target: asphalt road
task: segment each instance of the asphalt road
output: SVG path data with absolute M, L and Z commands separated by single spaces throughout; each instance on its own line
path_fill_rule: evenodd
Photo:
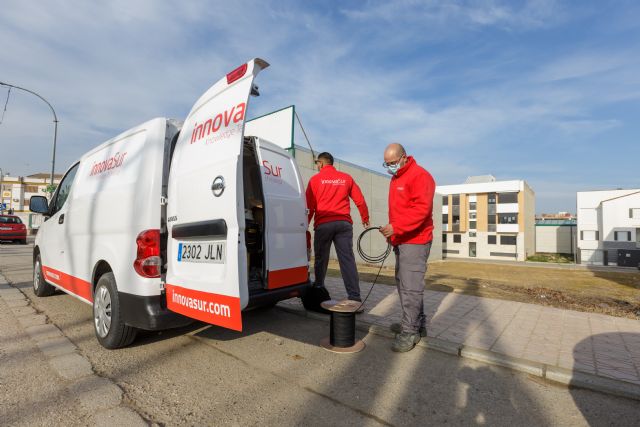
M 328 334 L 328 323 L 298 316 L 277 309 L 258 310 L 244 314 L 244 333 L 238 333 L 200 324 L 174 331 L 141 334 L 131 347 L 114 351 L 105 350 L 96 342 L 91 321 L 91 307 L 61 292 L 46 298 L 35 298 L 31 289 L 31 246 L 1 244 L 0 249 L 0 272 L 28 296 L 35 308 L 46 315 L 81 351 L 98 375 L 111 379 L 124 391 L 126 404 L 152 423 L 163 425 L 452 425 L 634 425 L 640 418 L 640 402 L 585 390 L 572 389 L 545 382 L 525 374 L 421 348 L 403 354 L 390 352 L 391 339 L 373 335 L 362 336 L 368 347 L 359 354 L 339 355 L 327 352 L 318 346 L 319 340 Z M 42 364 L 28 362 L 39 358 L 37 347 L 18 344 L 26 338 L 18 331 L 12 341 L 0 340 L 0 425 L 40 424 L 39 420 L 47 420 L 49 425 L 83 425 L 88 418 L 74 410 L 74 401 L 65 401 L 60 378 L 51 375 Z M 1 327 L 11 323 L 11 317 L 0 316 Z M 19 384 L 19 394 L 12 389 Z M 26 363 L 16 364 L 21 357 Z

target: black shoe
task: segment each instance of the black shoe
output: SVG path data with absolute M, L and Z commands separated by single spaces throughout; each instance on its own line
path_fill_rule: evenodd
M 395 333 L 398 334 L 402 333 L 402 327 L 400 323 L 394 323 L 390 325 L 390 330 Z M 425 326 L 421 326 L 418 332 L 421 337 L 426 337 L 427 335 L 427 330 Z
M 395 352 L 407 352 L 413 349 L 417 343 L 421 340 L 420 334 L 415 334 L 403 332 L 397 335 L 391 349 Z

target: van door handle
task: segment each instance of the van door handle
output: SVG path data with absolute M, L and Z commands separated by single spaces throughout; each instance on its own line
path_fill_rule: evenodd
M 59 224 L 63 224 L 64 222 L 64 214 L 61 214 L 59 217 L 58 222 Z

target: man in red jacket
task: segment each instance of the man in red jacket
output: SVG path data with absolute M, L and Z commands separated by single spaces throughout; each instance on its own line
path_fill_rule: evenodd
M 324 152 L 318 155 L 316 162 L 319 172 L 310 179 L 306 192 L 307 206 L 309 210 L 309 224 L 315 215 L 314 226 L 315 286 L 323 287 L 329 259 L 331 243 L 335 246 L 341 272 L 349 300 L 361 301 L 358 275 L 353 250 L 353 228 L 350 213 L 350 203 L 349 198 L 353 199 L 359 211 L 363 226 L 367 227 L 369 223 L 369 217 L 367 205 L 360 189 L 351 176 L 347 174 L 336 170 L 333 165 L 333 157 L 330 153 Z
M 410 351 L 420 340 L 422 336 L 426 336 L 426 319 L 423 308 L 424 278 L 431 246 L 433 229 L 432 212 L 435 182 L 430 173 L 418 165 L 412 156 L 407 156 L 403 145 L 395 143 L 389 145 L 384 152 L 384 166 L 393 176 L 390 183 L 388 203 L 389 207 L 389 223 L 380 229 L 381 233 L 390 240 L 396 256 L 395 275 L 402 311 L 402 323 L 391 325 L 391 329 L 397 334 L 392 349 L 398 352 Z

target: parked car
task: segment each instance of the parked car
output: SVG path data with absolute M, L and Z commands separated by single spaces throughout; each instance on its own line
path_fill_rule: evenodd
M 20 218 L 16 216 L 12 215 L 0 215 L 0 241 L 9 240 L 19 242 L 23 244 L 27 244 L 27 230 L 25 224 L 23 224 Z

